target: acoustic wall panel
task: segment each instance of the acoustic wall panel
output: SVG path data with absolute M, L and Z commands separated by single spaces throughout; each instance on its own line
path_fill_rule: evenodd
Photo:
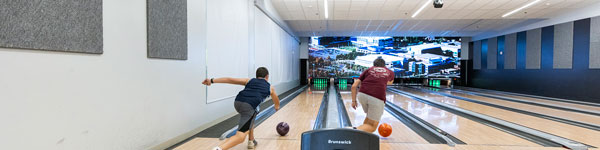
M 103 53 L 103 37 L 102 14 L 102 0 L 89 0 L 85 1 L 75 0 L 4 0 L 0 2 L 0 47 L 57 51 L 88 53 L 100 54 Z
M 541 65 L 541 29 L 537 28 L 539 29 L 535 29 L 527 31 L 526 50 L 526 69 L 540 69 Z
M 488 43 L 487 58 L 487 69 L 497 69 L 497 43 L 497 38 L 496 37 L 488 39 Z
M 503 54 L 504 52 L 504 69 L 516 69 L 517 55 L 517 34 L 515 33 L 511 34 L 509 34 L 505 36 L 505 48 Z
M 474 42 L 473 51 L 473 69 L 477 70 L 481 69 L 481 41 L 476 41 Z
M 526 47 L 528 43 L 527 42 L 527 31 L 517 32 L 517 41 L 516 45 L 517 49 L 516 50 L 517 54 L 516 58 L 517 64 L 516 64 L 517 69 L 526 69 Z
M 187 0 L 147 0 L 147 29 L 148 33 L 147 37 L 148 43 L 148 57 L 155 58 L 186 60 L 187 58 Z
M 600 17 L 595 17 L 591 19 L 591 24 L 590 41 L 590 45 L 589 68 L 594 69 L 600 69 Z
M 559 24 L 554 26 L 554 47 L 553 64 L 553 68 L 558 69 L 571 69 L 572 67 L 573 55 L 573 22 L 566 22 L 568 23 Z

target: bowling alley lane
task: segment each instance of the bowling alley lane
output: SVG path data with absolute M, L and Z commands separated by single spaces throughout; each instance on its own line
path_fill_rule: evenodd
M 261 139 L 259 145 L 254 150 L 280 150 L 295 149 L 299 149 L 301 144 L 299 140 L 286 140 L 266 139 Z M 173 149 L 176 150 L 208 150 L 214 147 L 218 146 L 221 141 L 217 138 L 195 138 Z M 248 150 L 246 143 L 242 143 L 230 149 L 232 150 Z
M 393 143 L 397 142 L 408 143 L 428 143 L 428 142 L 405 125 L 386 111 L 385 110 L 380 123 L 389 123 L 392 127 L 392 134 L 387 137 L 381 137 L 377 130 L 373 133 L 380 136 L 380 143 Z M 352 102 L 350 93 L 341 93 L 346 109 L 346 110 L 351 121 L 353 126 L 357 127 L 362 124 L 366 115 L 363 111 L 360 105 L 355 111 L 351 106 Z
M 255 138 L 259 141 L 265 139 L 292 140 L 301 140 L 301 134 L 306 131 L 312 130 L 315 120 L 319 111 L 319 108 L 324 94 L 322 93 L 310 92 L 307 90 L 300 94 L 290 102 L 262 123 L 255 128 Z M 286 122 L 290 126 L 290 130 L 286 136 L 280 136 L 276 131 L 276 125 L 281 122 Z
M 456 106 L 461 108 L 493 117 L 525 126 L 545 132 L 566 138 L 580 142 L 597 147 L 600 147 L 600 132 L 588 129 L 570 125 L 540 118 L 526 115 L 514 112 L 488 106 L 455 99 L 443 96 L 435 95 L 436 94 L 422 92 L 414 89 L 403 87 L 398 87 L 398 89 L 417 95 L 429 98 L 429 99 Z M 460 97 L 465 95 L 456 95 Z M 487 135 L 493 135 L 492 133 Z
M 564 102 L 549 100 L 547 100 L 536 98 L 521 96 L 506 94 L 501 94 L 492 92 L 478 91 L 466 89 L 460 89 L 462 90 L 479 93 L 483 93 L 501 96 L 512 98 L 515 98 L 529 101 L 547 104 L 564 106 L 576 108 L 578 108 L 582 110 L 599 111 L 600 111 L 600 107 L 593 106 L 589 106 L 578 104 Z
M 593 124 L 600 125 L 600 116 L 597 116 L 569 111 L 567 111 L 539 106 L 526 104 L 522 103 L 514 102 L 498 99 L 481 96 L 471 95 L 458 92 L 454 92 L 446 90 L 442 90 L 438 91 L 444 93 L 476 100 L 485 102 L 499 105 L 528 111 L 546 115 L 577 121 L 582 122 Z M 425 87 L 421 87 L 421 89 L 428 89 Z
M 541 146 L 534 143 L 510 134 L 496 129 L 468 119 L 420 102 L 404 96 L 387 91 L 387 100 L 396 105 L 446 132 L 470 145 L 493 145 L 516 146 Z

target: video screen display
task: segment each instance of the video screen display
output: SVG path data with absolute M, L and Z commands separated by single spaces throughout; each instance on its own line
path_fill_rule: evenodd
M 378 58 L 383 58 L 386 62 L 386 67 L 395 72 L 396 78 L 402 78 L 453 77 L 458 78 L 460 75 L 460 61 L 461 41 L 460 37 L 311 37 L 309 44 L 309 63 L 308 76 L 313 78 L 324 77 L 346 77 L 350 78 L 357 77 L 365 70 L 373 66 L 373 61 Z

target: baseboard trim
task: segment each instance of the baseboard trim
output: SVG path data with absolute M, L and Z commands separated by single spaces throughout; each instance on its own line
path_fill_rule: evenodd
M 161 143 L 155 146 L 148 148 L 150 150 L 163 150 L 183 141 L 206 129 L 232 117 L 238 114 L 234 112 L 223 117 L 217 119 L 213 121 L 200 126 L 192 130 Z

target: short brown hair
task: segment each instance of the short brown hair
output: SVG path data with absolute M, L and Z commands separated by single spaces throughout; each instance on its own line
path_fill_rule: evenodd
M 267 69 L 268 68 L 263 67 L 259 67 L 256 71 L 256 78 L 265 78 L 268 74 L 269 76 L 269 73 Z
M 380 57 L 376 59 L 375 59 L 373 63 L 374 66 L 379 67 L 385 67 L 385 60 Z

